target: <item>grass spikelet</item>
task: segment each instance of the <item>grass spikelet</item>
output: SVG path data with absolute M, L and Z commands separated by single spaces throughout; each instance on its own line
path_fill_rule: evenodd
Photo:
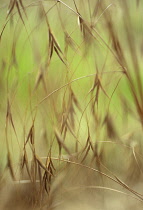
M 136 209 L 142 209 L 143 203 L 143 193 L 142 189 L 143 173 L 143 84 L 142 61 L 143 51 L 142 28 L 141 21 L 143 17 L 142 12 L 143 3 L 138 0 L 128 1 L 98 0 L 94 1 L 90 0 L 42 1 L 7 0 L 0 2 L 0 10 L 1 14 L 0 23 L 0 100 L 0 128 L 1 132 L 0 155 L 0 209 L 4 210 L 27 209 L 39 210 L 84 209 Z

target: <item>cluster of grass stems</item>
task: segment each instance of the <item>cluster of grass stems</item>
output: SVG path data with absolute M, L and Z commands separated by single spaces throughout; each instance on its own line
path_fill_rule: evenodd
M 143 176 L 143 154 L 142 150 L 143 142 L 142 128 L 143 124 L 143 89 L 142 60 L 143 52 L 142 27 L 141 22 L 143 17 L 141 9 L 143 4 L 139 1 L 118 0 L 114 1 L 90 0 L 44 0 L 37 1 L 11 0 L 1 1 L 0 6 L 1 17 L 0 25 L 0 96 L 1 100 L 0 107 L 1 120 L 0 125 L 1 132 L 0 155 L 0 191 L 1 195 L 0 208 L 5 209 L 70 209 L 74 209 L 83 202 L 87 205 L 86 209 L 111 209 L 111 204 L 116 200 L 114 209 L 121 209 L 119 205 L 118 200 L 124 205 L 123 209 L 134 209 L 136 204 L 137 209 L 142 209 L 143 193 L 140 186 Z

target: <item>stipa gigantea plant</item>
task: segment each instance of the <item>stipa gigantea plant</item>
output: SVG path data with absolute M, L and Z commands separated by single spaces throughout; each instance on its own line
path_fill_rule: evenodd
M 2 84 L 6 98 L 1 107 L 4 111 L 2 118 L 5 123 L 5 133 L 3 137 L 6 141 L 3 163 L 3 178 L 1 182 L 10 182 L 7 173 L 11 174 L 11 191 L 9 188 L 9 194 L 2 204 L 3 209 L 9 208 L 8 204 L 13 208 L 54 209 L 75 208 L 70 201 L 74 199 L 77 209 L 84 199 L 88 209 L 103 208 L 112 208 L 113 202 L 113 195 L 116 202 L 113 207 L 118 208 L 118 201 L 124 203 L 124 208 L 134 208 L 135 198 L 139 209 L 142 208 L 143 196 L 141 190 L 137 185 L 142 181 L 142 153 L 141 149 L 142 143 L 142 92 L 141 51 L 136 45 L 135 26 L 133 22 L 137 20 L 130 15 L 135 10 L 130 3 L 117 1 L 113 3 L 112 1 L 83 1 L 81 6 L 81 1 L 45 1 L 27 2 L 14 0 L 7 3 L 8 11 L 1 32 L 1 50 L 5 49 L 1 55 L 1 71 L 4 78 Z M 5 44 L 9 32 L 14 33 L 6 48 Z M 126 112 L 129 116 L 128 125 L 122 120 Z M 140 11 L 141 2 L 133 1 L 137 5 L 136 12 Z M 18 195 L 13 198 L 12 193 L 17 191 Z M 126 200 L 127 196 L 132 205 L 127 204 Z M 105 191 L 115 192 L 108 196 Z M 119 17 L 115 22 L 115 12 Z M 122 20 L 125 14 L 126 21 Z M 122 31 L 122 36 L 117 32 Z M 4 108 L 7 103 L 7 110 Z M 5 191 L 4 186 L 1 192 Z M 79 190 L 81 194 L 78 198 Z M 117 194 L 121 195 L 120 199 Z

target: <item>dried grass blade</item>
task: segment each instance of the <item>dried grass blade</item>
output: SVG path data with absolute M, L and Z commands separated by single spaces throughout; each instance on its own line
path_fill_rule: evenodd
M 49 50 L 50 52 L 50 61 L 51 59 L 53 54 L 54 44 L 52 39 Z
M 46 171 L 44 172 L 46 172 L 52 176 L 54 175 L 52 174 L 51 173 L 42 162 L 38 156 L 39 155 L 35 154 L 35 158 L 38 163 L 41 167 L 42 168 Z
M 27 17 L 26 11 L 24 5 L 23 6 L 23 1 L 21 0 L 19 0 L 21 6 L 23 10 L 26 17 Z
M 9 21 L 9 19 L 4 25 L 0 34 L 0 42 L 2 38 L 2 36 L 7 25 Z
M 101 82 L 100 78 L 97 79 L 99 79 L 99 83 L 100 87 L 103 92 L 107 97 L 109 100 L 110 98 L 105 90 L 102 85 Z
M 26 140 L 25 143 L 25 147 L 28 142 L 30 139 L 31 144 L 34 144 L 33 131 L 34 133 L 34 124 L 33 124 L 30 129 Z
M 68 154 L 69 155 L 71 155 L 71 153 L 67 146 L 64 144 L 64 141 L 60 133 L 56 128 L 55 131 L 55 135 L 58 142 L 61 148 L 62 146 L 63 148 Z
M 17 0 L 10 0 L 9 9 L 7 12 L 7 15 L 6 20 L 11 13 L 14 8 L 15 4 L 16 4 Z
M 68 46 L 70 46 L 73 51 L 77 51 L 77 48 L 79 48 L 79 46 L 77 46 L 75 42 L 67 32 L 65 32 L 65 39 L 66 47 L 65 48 Z M 66 49 L 65 51 L 67 51 Z
M 30 179 L 32 182 L 32 179 L 30 171 L 28 162 L 28 158 L 27 153 L 25 148 L 24 150 L 24 155 L 23 159 L 22 168 L 23 168 L 25 164 L 26 168 L 26 169 Z
M 20 18 L 24 25 L 25 27 L 25 23 L 22 16 L 19 6 L 18 2 L 16 0 L 16 5 Z
M 38 178 L 39 176 L 40 185 L 41 187 L 42 183 L 42 173 L 40 165 L 38 163 L 38 176 L 39 174 Z
M 100 3 L 101 0 L 98 0 L 96 4 L 93 12 L 92 17 L 96 17 L 99 9 Z
M 54 44 L 58 50 L 59 50 L 62 55 L 63 53 L 61 49 L 60 46 L 57 41 L 54 35 L 52 33 L 52 37 Z
M 75 187 L 68 190 L 72 190 L 83 189 L 81 188 L 86 189 L 101 189 L 109 191 L 111 191 L 125 195 L 135 199 L 141 202 L 142 202 L 142 200 L 138 198 L 136 198 L 136 197 L 132 195 L 119 190 L 111 188 L 100 186 L 82 186 L 78 187 Z
M 14 181 L 16 181 L 16 179 L 14 171 L 12 162 L 10 153 L 8 150 L 7 159 L 7 167 L 9 168 L 11 176 Z
M 137 192 L 132 189 L 126 184 L 117 177 L 115 175 L 115 177 L 120 184 L 125 188 L 131 192 L 143 201 L 143 195 Z
M 54 49 L 56 53 L 62 62 L 67 66 L 67 65 L 61 56 L 59 52 L 55 46 L 54 45 Z
M 139 162 L 136 155 L 135 151 L 135 147 L 133 147 L 132 150 L 134 158 L 139 169 L 142 174 L 143 174 L 143 172 L 139 164 Z
M 90 144 L 86 150 L 86 152 L 81 162 L 82 163 L 83 163 L 87 156 L 90 150 Z
M 88 94 L 94 91 L 94 90 L 98 84 L 98 78 L 97 73 L 95 76 L 94 83 L 91 88 L 88 92 Z
M 108 115 L 110 114 L 107 114 L 104 120 L 103 124 L 105 124 L 106 125 L 108 137 L 114 139 L 114 141 L 117 137 L 118 139 L 118 135 L 117 132 L 115 128 L 115 126 L 111 117 L 111 116 Z
M 140 199 L 143 203 L 143 197 L 142 197 L 143 195 L 133 190 L 122 181 L 116 176 L 114 174 L 114 178 L 103 172 L 89 166 L 76 162 L 75 162 L 68 160 L 56 158 L 53 157 L 52 159 L 54 160 L 58 160 L 69 163 L 70 164 L 72 164 L 80 166 L 93 171 L 102 175 L 103 176 L 104 176 L 109 179 L 122 186 L 126 189 L 131 192 L 139 198 L 140 198 Z

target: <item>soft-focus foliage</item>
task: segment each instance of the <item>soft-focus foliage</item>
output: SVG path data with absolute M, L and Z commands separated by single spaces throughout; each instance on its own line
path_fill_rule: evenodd
M 13 209 L 58 209 L 135 209 L 142 209 L 143 195 L 141 183 L 143 171 L 143 156 L 142 152 L 143 140 L 142 130 L 143 122 L 143 77 L 142 73 L 143 41 L 142 37 L 143 31 L 142 23 L 143 15 L 142 11 L 143 3 L 139 1 L 116 0 L 64 0 L 38 1 L 11 0 L 0 2 L 0 88 L 0 129 L 1 133 L 0 152 L 0 208 L 4 210 Z

